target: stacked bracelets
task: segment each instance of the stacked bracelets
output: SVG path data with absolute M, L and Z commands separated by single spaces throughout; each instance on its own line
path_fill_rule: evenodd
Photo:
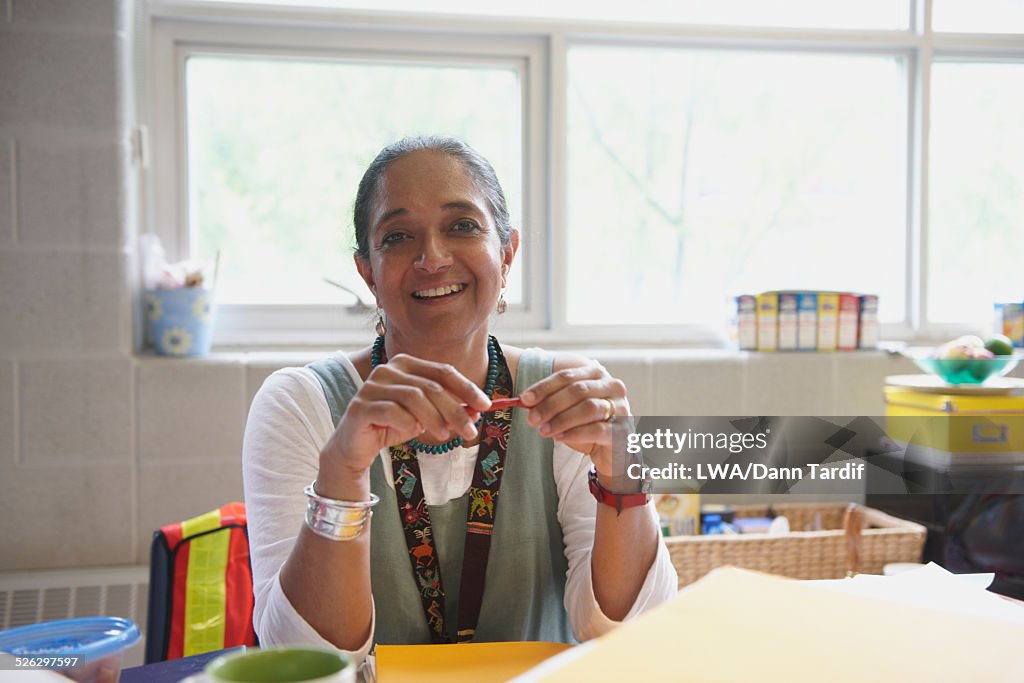
M 305 487 L 304 492 L 308 499 L 305 522 L 311 531 L 322 537 L 337 541 L 347 541 L 355 539 L 361 534 L 372 514 L 371 508 L 379 502 L 379 497 L 371 493 L 369 500 L 356 502 L 338 500 L 322 497 L 315 492 L 314 481 Z

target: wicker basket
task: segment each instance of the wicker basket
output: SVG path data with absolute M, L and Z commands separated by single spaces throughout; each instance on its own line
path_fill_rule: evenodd
M 891 516 L 875 509 L 859 506 L 850 515 L 847 504 L 795 504 L 749 505 L 735 506 L 736 517 L 787 516 L 792 532 L 783 536 L 767 536 L 763 534 L 694 536 L 677 536 L 664 539 L 678 574 L 680 588 L 697 580 L 714 568 L 729 565 L 800 579 L 823 579 L 842 578 L 852 572 L 881 574 L 884 565 L 893 562 L 920 562 L 927 529 L 919 524 Z

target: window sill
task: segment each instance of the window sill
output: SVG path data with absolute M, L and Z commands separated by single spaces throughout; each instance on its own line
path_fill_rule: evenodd
M 662 362 L 714 361 L 758 362 L 803 363 L 809 359 L 862 360 L 870 358 L 880 359 L 900 355 L 891 348 L 837 352 L 763 352 L 711 347 L 633 346 L 604 346 L 568 343 L 554 344 L 527 344 L 527 346 L 538 345 L 550 350 L 568 351 L 610 362 L 648 361 L 653 363 Z M 138 362 L 208 364 L 230 365 L 234 364 L 281 367 L 302 365 L 325 357 L 339 350 L 352 351 L 366 346 L 368 342 L 364 339 L 358 343 L 344 344 L 335 347 L 317 346 L 272 349 L 218 348 L 203 356 L 169 356 L 157 354 L 149 350 L 136 352 L 135 357 Z

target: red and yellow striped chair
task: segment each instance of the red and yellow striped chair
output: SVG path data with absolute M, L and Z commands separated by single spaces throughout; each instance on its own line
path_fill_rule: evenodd
M 149 599 L 146 640 L 146 664 L 242 645 L 257 645 L 252 623 L 253 592 L 244 503 L 234 502 L 184 522 L 167 525 L 155 532 L 151 548 Z

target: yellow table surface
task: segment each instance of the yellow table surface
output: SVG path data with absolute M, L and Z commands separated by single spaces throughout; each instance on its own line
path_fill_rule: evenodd
M 546 659 L 572 646 L 562 643 L 538 642 L 512 642 L 508 643 L 473 643 L 442 645 L 377 645 L 376 650 L 377 683 L 485 683 L 506 681 L 523 673 Z

